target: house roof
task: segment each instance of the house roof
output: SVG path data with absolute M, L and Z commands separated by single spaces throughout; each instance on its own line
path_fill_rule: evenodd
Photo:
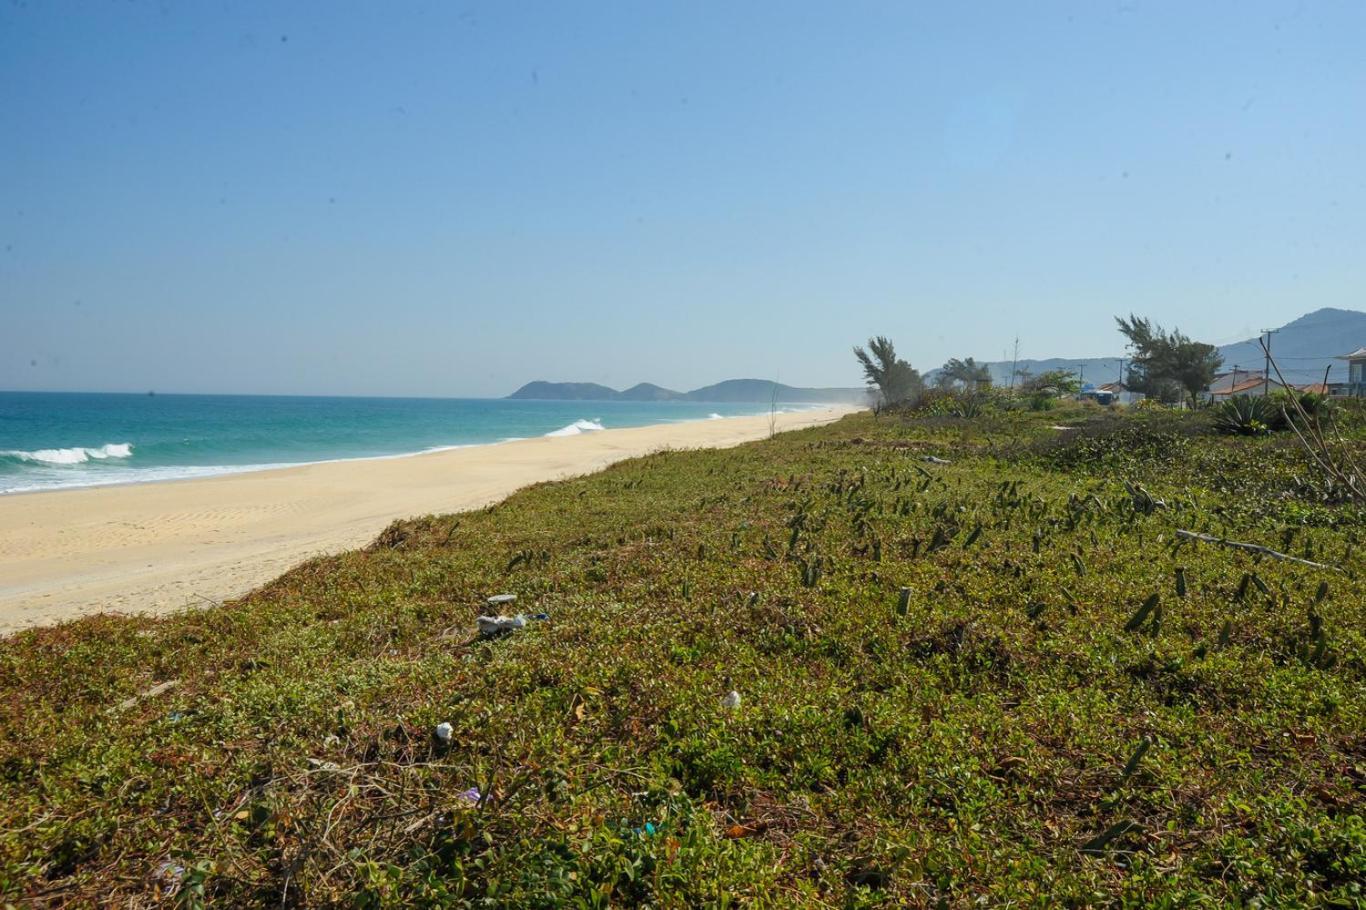
M 1366 346 L 1364 346 L 1348 354 L 1342 355 L 1334 359 L 1355 359 L 1366 358 Z
M 1263 387 L 1267 380 L 1260 376 L 1243 381 L 1226 389 L 1219 390 L 1213 394 L 1232 396 L 1254 390 Z M 1282 388 L 1286 387 L 1283 384 L 1273 379 L 1269 384 Z
M 1208 389 L 1212 393 L 1222 394 L 1228 392 L 1232 385 L 1255 379 L 1260 381 L 1263 376 L 1262 370 L 1237 369 L 1216 374 L 1210 383 Z
M 1098 391 L 1108 392 L 1117 394 L 1127 391 L 1127 387 L 1122 382 L 1110 382 L 1097 387 Z
M 1323 383 L 1312 383 L 1296 386 L 1299 391 L 1310 392 L 1320 394 L 1327 394 L 1329 391 L 1329 384 Z

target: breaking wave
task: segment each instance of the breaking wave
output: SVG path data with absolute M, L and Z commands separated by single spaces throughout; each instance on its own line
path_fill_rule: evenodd
M 578 435 L 585 432 L 600 431 L 605 429 L 599 418 L 592 420 L 580 419 L 569 425 L 544 434 L 548 437 L 560 437 Z
M 74 465 L 86 463 L 93 460 L 121 459 L 131 457 L 133 448 L 132 443 L 109 443 L 99 447 L 82 447 L 43 449 L 31 451 L 17 450 L 0 451 L 0 458 L 19 462 L 49 465 Z

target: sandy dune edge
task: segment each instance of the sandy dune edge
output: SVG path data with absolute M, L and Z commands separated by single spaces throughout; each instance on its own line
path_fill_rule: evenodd
M 764 415 L 602 431 L 567 437 L 535 439 L 389 459 L 326 463 L 210 478 L 149 484 L 0 496 L 0 633 L 102 611 L 167 611 L 236 597 L 268 581 L 308 557 L 364 545 L 395 518 L 477 509 L 531 483 L 594 472 L 615 462 L 667 448 L 724 447 L 766 437 L 770 419 Z M 854 409 L 833 407 L 776 416 L 779 431 L 831 422 Z

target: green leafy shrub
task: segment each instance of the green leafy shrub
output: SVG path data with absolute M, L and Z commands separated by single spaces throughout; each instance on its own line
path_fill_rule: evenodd
M 1328 416 L 1333 408 L 1333 401 L 1326 395 L 1311 391 L 1294 391 L 1280 390 L 1273 394 L 1272 400 L 1277 411 L 1294 416 L 1298 413 L 1294 405 L 1294 401 L 1298 401 L 1300 408 L 1311 418 L 1320 418 Z
M 1054 434 L 1031 441 L 1027 448 L 1050 466 L 1067 469 L 1082 467 L 1116 469 L 1132 472 L 1168 465 L 1187 456 L 1192 439 L 1210 434 L 1210 425 L 1203 415 L 1163 408 L 1154 412 L 1130 418 L 1107 414 L 1090 418 L 1072 431 Z

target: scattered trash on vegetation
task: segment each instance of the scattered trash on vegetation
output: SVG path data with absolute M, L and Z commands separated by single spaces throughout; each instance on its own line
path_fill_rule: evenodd
M 495 616 L 479 616 L 477 620 L 478 632 L 485 637 L 491 637 L 508 633 L 524 628 L 528 622 L 523 614 L 512 616 L 501 615 Z

